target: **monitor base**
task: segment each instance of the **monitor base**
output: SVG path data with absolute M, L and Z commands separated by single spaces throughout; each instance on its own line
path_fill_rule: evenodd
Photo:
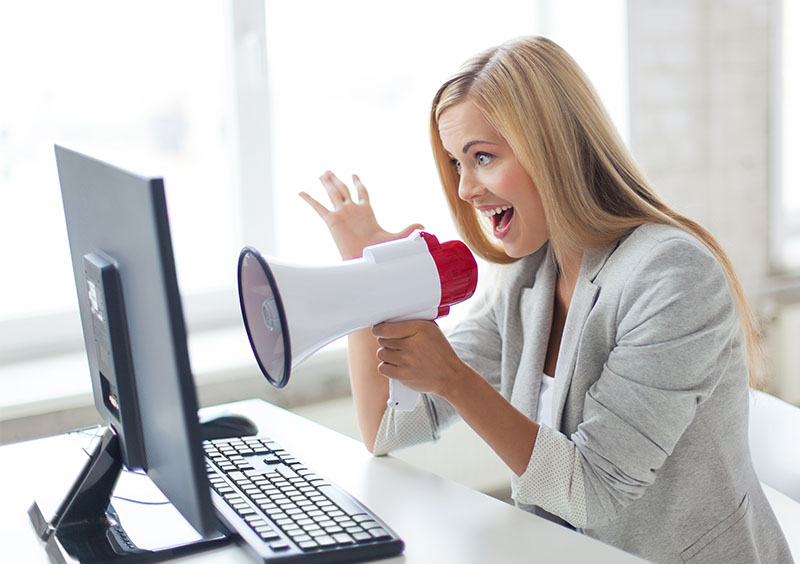
M 71 530 L 58 530 L 47 538 L 44 545 L 45 550 L 52 564 L 88 564 L 111 563 L 140 564 L 160 562 L 205 551 L 228 544 L 231 538 L 222 534 L 209 538 L 203 538 L 196 541 L 158 550 L 146 550 L 137 548 L 129 538 L 124 529 L 116 520 L 116 515 L 111 505 L 106 513 L 108 521 L 107 526 L 95 525 L 83 527 L 76 527 Z M 34 502 L 28 512 L 35 529 L 42 523 L 47 523 L 37 503 Z
M 224 532 L 157 550 L 142 549 L 137 547 L 126 533 L 110 501 L 122 467 L 120 458 L 119 439 L 112 429 L 108 428 L 53 517 L 48 520 L 37 502 L 33 502 L 27 513 L 36 533 L 44 542 L 45 550 L 53 564 L 65 564 L 79 562 L 85 564 L 114 563 L 125 563 L 134 564 L 158 562 L 206 550 L 226 544 L 232 539 Z

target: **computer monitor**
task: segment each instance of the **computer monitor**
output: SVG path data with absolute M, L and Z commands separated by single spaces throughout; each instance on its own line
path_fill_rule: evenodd
M 130 469 L 141 468 L 206 541 L 218 542 L 220 525 L 212 505 L 201 442 L 197 397 L 189 361 L 186 333 L 173 256 L 163 179 L 141 177 L 58 145 L 55 150 L 82 326 L 96 409 L 107 426 L 106 433 L 53 518 L 46 518 L 34 503 L 29 514 L 40 537 L 49 542 L 58 542 L 79 561 L 107 561 L 134 556 L 124 562 L 160 560 L 159 556 L 129 549 L 124 531 L 108 515 L 109 500 L 122 465 Z M 192 547 L 174 547 L 162 555 L 167 558 L 198 549 L 203 541 Z

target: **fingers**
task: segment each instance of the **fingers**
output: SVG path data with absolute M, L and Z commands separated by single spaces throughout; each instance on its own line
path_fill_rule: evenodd
M 336 206 L 341 205 L 351 200 L 350 192 L 346 185 L 340 180 L 330 171 L 326 171 L 320 178 L 320 182 L 322 183 L 326 190 L 332 203 Z
M 403 371 L 400 367 L 384 362 L 379 362 L 377 369 L 378 373 L 385 377 L 393 379 L 399 379 L 403 376 Z
M 299 196 L 304 199 L 323 219 L 331 212 L 328 209 L 311 196 L 305 192 L 301 191 L 299 194 Z
M 403 363 L 404 352 L 382 347 L 377 350 L 376 355 L 381 362 L 389 364 L 393 366 L 401 366 Z
M 396 351 L 405 348 L 404 345 L 407 342 L 408 338 L 389 339 L 380 336 L 377 340 L 378 344 L 380 347 Z
M 414 224 L 407 227 L 400 232 L 396 234 L 399 238 L 403 238 L 407 237 L 416 230 L 424 230 L 424 226 L 420 224 Z
M 359 177 L 355 174 L 353 174 L 352 178 L 358 194 L 359 202 L 369 203 L 369 196 L 365 186 L 363 184 Z
M 409 368 L 408 352 L 394 350 L 389 348 L 381 347 L 376 352 L 376 356 L 379 362 L 377 368 L 378 373 L 389 378 L 401 379 L 406 376 L 406 372 Z
M 419 321 L 407 321 L 405 322 L 386 322 L 375 325 L 372 329 L 373 335 L 381 340 L 389 342 L 393 340 L 400 340 L 412 337 L 418 333 L 417 325 Z

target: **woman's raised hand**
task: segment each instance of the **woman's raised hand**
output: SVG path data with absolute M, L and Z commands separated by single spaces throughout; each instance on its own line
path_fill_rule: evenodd
M 333 209 L 328 209 L 304 191 L 299 194 L 319 215 L 325 222 L 343 259 L 360 258 L 365 247 L 371 245 L 408 236 L 414 229 L 423 229 L 419 224 L 410 225 L 400 232 L 392 233 L 385 230 L 378 224 L 370 204 L 367 190 L 357 176 L 353 174 L 353 183 L 357 191 L 358 201 L 352 200 L 349 188 L 329 170 L 319 177 L 329 196 Z

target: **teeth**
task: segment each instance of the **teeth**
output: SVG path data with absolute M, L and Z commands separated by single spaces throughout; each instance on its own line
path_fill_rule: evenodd
M 484 210 L 480 211 L 481 215 L 488 218 L 489 217 L 502 213 L 502 212 L 512 208 L 512 205 L 505 205 L 492 209 Z

